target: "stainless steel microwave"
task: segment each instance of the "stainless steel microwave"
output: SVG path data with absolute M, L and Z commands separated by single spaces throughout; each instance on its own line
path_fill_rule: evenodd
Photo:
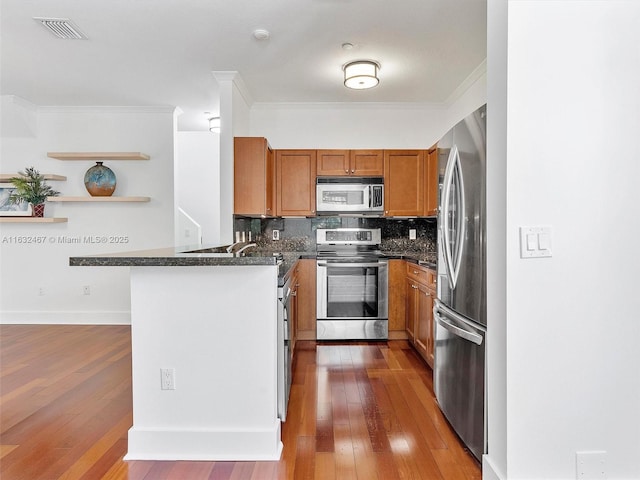
M 384 211 L 384 179 L 380 177 L 318 177 L 316 185 L 316 208 L 317 214 L 323 215 L 349 214 L 382 215 Z

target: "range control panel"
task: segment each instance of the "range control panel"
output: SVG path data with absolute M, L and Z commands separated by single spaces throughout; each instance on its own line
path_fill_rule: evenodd
M 340 228 L 336 229 L 318 229 L 316 233 L 316 238 L 317 244 L 345 244 L 368 245 L 378 245 L 381 241 L 381 233 L 380 229 L 346 228 Z

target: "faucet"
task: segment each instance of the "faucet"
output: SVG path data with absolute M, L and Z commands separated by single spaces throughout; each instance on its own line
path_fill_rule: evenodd
M 233 249 L 238 245 L 244 242 L 240 241 L 238 241 L 230 245 L 226 248 L 227 253 L 232 253 Z
M 254 247 L 257 245 L 254 243 L 250 243 L 245 245 L 235 252 L 236 254 L 240 254 L 241 253 L 246 249 L 250 247 Z

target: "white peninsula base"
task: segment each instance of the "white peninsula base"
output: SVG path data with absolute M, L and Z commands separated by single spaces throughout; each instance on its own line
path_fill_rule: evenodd
M 183 460 L 240 461 L 279 460 L 282 449 L 280 423 L 277 413 L 277 285 L 278 269 L 276 265 L 243 266 L 131 266 L 132 363 L 133 383 L 133 426 L 129 431 L 127 460 Z M 174 390 L 161 390 L 161 369 L 175 369 Z

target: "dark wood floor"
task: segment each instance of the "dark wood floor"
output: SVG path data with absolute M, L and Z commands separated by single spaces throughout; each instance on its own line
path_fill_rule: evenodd
M 130 328 L 126 326 L 38 326 L 4 325 L 0 327 L 0 476 L 1 480 L 94 479 L 200 480 L 350 479 L 369 480 L 418 479 L 472 480 L 481 478 L 479 465 L 462 446 L 439 411 L 434 399 L 430 371 L 406 342 L 335 344 L 299 343 L 289 407 L 289 416 L 283 427 L 284 452 L 279 462 L 179 462 L 123 461 L 127 446 L 127 431 L 132 424 Z

